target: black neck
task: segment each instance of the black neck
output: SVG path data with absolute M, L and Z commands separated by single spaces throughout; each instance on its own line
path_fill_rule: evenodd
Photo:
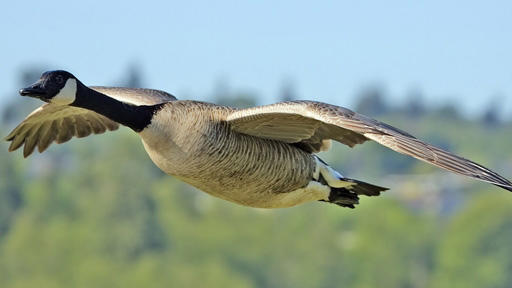
M 70 105 L 91 110 L 104 116 L 114 121 L 130 128 L 137 132 L 141 131 L 150 124 L 154 113 L 158 111 L 161 108 L 162 104 L 153 105 L 149 106 L 145 105 L 138 106 L 122 102 L 89 88 L 78 81 L 76 100 Z

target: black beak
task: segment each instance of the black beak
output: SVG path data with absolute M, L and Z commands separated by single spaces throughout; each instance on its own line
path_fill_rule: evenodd
M 35 84 L 33 85 L 19 90 L 19 94 L 22 96 L 28 96 L 38 98 L 40 98 L 46 94 L 46 92 L 39 84 Z

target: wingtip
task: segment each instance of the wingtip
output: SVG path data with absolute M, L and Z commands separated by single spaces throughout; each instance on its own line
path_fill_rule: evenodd
M 18 149 L 23 145 L 24 141 L 24 139 L 23 138 L 22 142 L 16 141 L 17 142 L 13 141 L 16 140 L 14 139 L 8 141 L 12 141 L 10 144 L 8 148 L 8 152 L 12 152 Z
M 24 127 L 25 126 L 23 122 L 22 122 L 12 130 L 11 131 L 8 135 L 3 138 L 6 141 L 13 141 L 17 134 L 18 134 L 23 131 Z
M 3 138 L 3 140 L 9 142 L 7 141 L 11 141 L 13 140 L 15 135 L 12 133 L 8 135 Z
M 512 186 L 506 185 L 494 184 L 497 186 L 508 191 L 512 192 Z

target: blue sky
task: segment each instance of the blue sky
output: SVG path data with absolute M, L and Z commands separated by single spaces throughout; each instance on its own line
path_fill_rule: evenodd
M 18 71 L 31 66 L 68 70 L 88 85 L 109 85 L 120 80 L 131 63 L 136 63 L 143 68 L 146 86 L 170 91 L 179 98 L 206 99 L 221 78 L 234 90 L 253 91 L 262 96 L 265 103 L 274 101 L 283 80 L 292 80 L 300 97 L 353 107 L 356 93 L 364 84 L 383 84 L 392 100 L 399 102 L 404 99 L 408 91 L 421 90 L 429 103 L 458 102 L 470 113 L 476 113 L 496 95 L 501 95 L 505 113 L 512 113 L 512 1 L 161 1 L 4 1 L 0 14 L 0 29 L 3 40 L 1 45 L 0 98 L 19 90 Z

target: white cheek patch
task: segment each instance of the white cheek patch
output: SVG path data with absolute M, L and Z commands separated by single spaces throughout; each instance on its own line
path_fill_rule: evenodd
M 75 101 L 76 97 L 77 86 L 76 79 L 69 78 L 66 82 L 65 86 L 52 98 L 51 98 L 50 102 L 59 105 L 67 105 L 72 103 Z

